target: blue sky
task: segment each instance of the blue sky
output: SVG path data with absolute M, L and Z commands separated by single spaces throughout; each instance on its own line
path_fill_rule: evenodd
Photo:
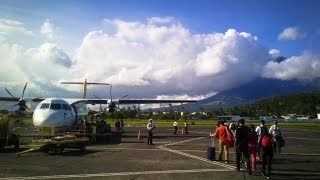
M 108 81 L 118 85 L 119 91 L 123 94 L 128 87 L 135 87 L 134 94 L 138 97 L 142 97 L 141 90 L 150 92 L 149 97 L 175 96 L 184 97 L 204 97 L 249 81 L 257 77 L 273 78 L 284 80 L 297 79 L 310 82 L 320 77 L 320 73 L 317 69 L 319 63 L 320 41 L 320 1 L 315 1 L 284 0 L 280 1 L 272 0 L 259 1 L 247 0 L 243 1 L 185 0 L 134 0 L 120 1 L 102 0 L 98 1 L 72 0 L 57 0 L 53 1 L 33 0 L 25 1 L 19 0 L 2 0 L 0 7 L 0 37 L 5 43 L 0 49 L 5 63 L 12 66 L 10 70 L 14 75 L 0 78 L 1 86 L 11 85 L 13 87 L 24 81 L 32 81 L 31 88 L 37 88 L 40 81 L 46 81 L 52 85 L 62 80 L 80 80 L 84 78 L 90 78 L 96 81 Z M 287 57 L 287 61 L 275 64 L 271 59 L 281 55 Z M 45 71 L 55 74 L 60 73 L 68 76 L 49 75 L 41 76 Z M 0 68 L 0 75 L 7 73 L 8 69 Z M 190 75 L 192 84 L 182 78 Z M 67 91 L 62 87 L 56 87 L 62 91 Z M 169 88 L 178 83 L 178 87 Z M 246 67 L 255 67 L 253 70 Z M 217 81 L 222 83 L 216 85 Z

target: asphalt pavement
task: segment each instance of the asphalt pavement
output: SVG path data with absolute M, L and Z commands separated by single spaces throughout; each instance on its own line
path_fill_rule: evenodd
M 185 180 L 202 179 L 267 179 L 261 175 L 261 162 L 258 160 L 256 169 L 251 176 L 244 170 L 238 173 L 235 169 L 235 158 L 234 149 L 230 149 L 230 156 L 231 162 L 227 164 L 223 161 L 211 161 L 207 160 L 207 149 L 211 144 L 213 139 L 208 137 L 210 129 L 202 127 L 191 127 L 188 135 L 181 133 L 181 128 L 178 132 L 178 135 L 174 135 L 171 127 L 157 127 L 154 139 L 154 145 L 147 145 L 146 140 L 146 131 L 144 127 L 125 127 L 124 133 L 116 133 L 107 141 L 90 144 L 85 152 L 75 149 L 65 149 L 64 153 L 60 155 L 52 155 L 42 152 L 37 152 L 27 153 L 20 156 L 15 155 L 18 151 L 8 147 L 4 152 L 0 154 L 0 180 L 7 179 L 121 179 L 181 179 Z M 319 137 L 320 129 L 284 129 L 286 144 L 282 155 L 276 155 L 273 160 L 272 173 L 272 179 L 320 179 L 319 160 L 320 162 L 320 139 Z M 141 135 L 141 139 L 136 138 L 140 129 Z M 216 148 L 216 157 L 218 154 L 218 148 Z M 217 140 L 214 145 L 217 147 Z

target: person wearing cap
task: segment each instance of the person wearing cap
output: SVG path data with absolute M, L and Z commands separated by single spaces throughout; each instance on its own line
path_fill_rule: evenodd
M 279 127 L 278 122 L 277 120 L 274 120 L 274 125 L 271 126 L 269 130 L 269 132 L 273 137 L 274 142 L 273 147 L 274 154 L 280 154 L 281 156 L 281 143 L 283 136 L 282 129 Z
M 154 126 L 152 122 L 152 119 L 149 119 L 149 123 L 147 125 L 148 135 L 147 144 L 150 145 L 154 145 L 152 141 L 153 139 L 153 134 Z
M 243 156 L 246 161 L 247 169 L 250 176 L 252 173 L 251 166 L 249 158 L 248 138 L 248 133 L 249 135 L 250 130 L 246 125 L 245 127 L 245 123 L 244 119 L 240 119 L 238 123 L 238 126 L 236 130 L 235 142 L 236 156 L 237 171 L 240 171 L 240 159 L 242 154 Z

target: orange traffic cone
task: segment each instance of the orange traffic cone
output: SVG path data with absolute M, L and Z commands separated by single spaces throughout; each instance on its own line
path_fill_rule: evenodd
M 140 130 L 139 130 L 137 139 L 140 140 L 141 140 L 141 134 Z
M 184 128 L 182 128 L 181 134 L 184 135 Z

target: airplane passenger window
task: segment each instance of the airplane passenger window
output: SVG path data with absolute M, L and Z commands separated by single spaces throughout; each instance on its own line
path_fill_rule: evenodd
M 69 108 L 71 107 L 66 104 L 62 104 L 62 108 L 65 110 L 72 110 Z
M 50 107 L 50 109 L 57 110 L 57 109 L 61 109 L 61 104 L 54 104 L 52 103 Z
M 40 108 L 41 109 L 48 109 L 49 107 L 49 103 L 43 103 Z

